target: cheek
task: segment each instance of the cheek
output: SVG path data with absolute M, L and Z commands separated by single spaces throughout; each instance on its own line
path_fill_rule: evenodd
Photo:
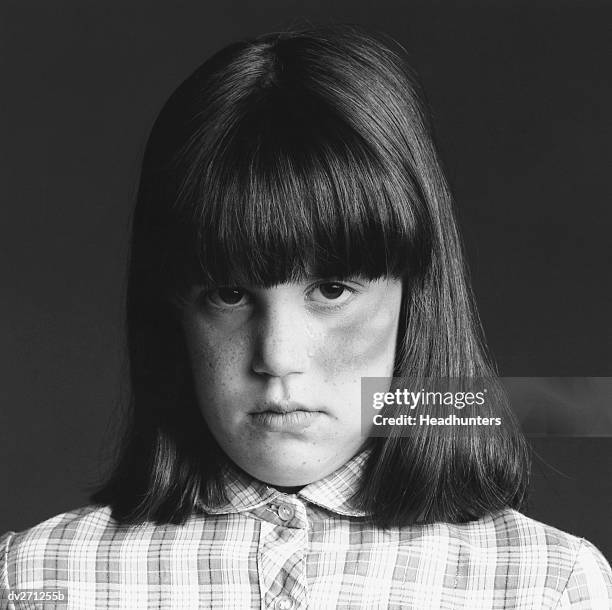
M 207 398 L 212 394 L 219 395 L 226 395 L 235 385 L 236 381 L 240 376 L 249 352 L 249 341 L 243 336 L 228 336 L 228 333 L 222 333 L 196 322 L 187 322 L 184 326 L 186 343 L 196 388 L 201 396 L 204 392 Z
M 326 337 L 323 360 L 327 371 L 335 375 L 344 372 L 353 376 L 384 376 L 392 374 L 398 323 L 398 313 L 383 307 L 379 308 L 373 306 L 365 309 L 352 319 L 344 321 L 329 329 Z

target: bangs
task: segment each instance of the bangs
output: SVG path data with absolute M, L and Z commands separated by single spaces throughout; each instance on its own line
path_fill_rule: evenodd
M 177 205 L 173 208 L 180 227 L 179 242 L 173 245 L 171 274 L 175 291 L 182 293 L 194 285 L 256 285 L 266 287 L 314 276 L 339 279 L 358 276 L 371 279 L 387 276 L 402 278 L 422 275 L 429 261 L 432 227 L 422 192 L 402 161 L 391 158 L 382 146 L 376 148 L 340 115 L 312 99 L 297 104 L 286 99 L 272 99 L 268 96 L 263 104 L 249 103 L 250 112 L 211 139 L 207 133 L 197 133 L 181 154 L 185 170 Z

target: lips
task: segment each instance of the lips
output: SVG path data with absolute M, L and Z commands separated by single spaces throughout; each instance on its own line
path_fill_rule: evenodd
M 261 402 L 257 404 L 254 413 L 274 413 L 283 415 L 300 411 L 305 412 L 318 412 L 319 410 L 307 407 L 299 403 L 292 401 L 288 401 L 286 402 Z
M 319 421 L 324 412 L 309 408 L 299 403 L 290 401 L 281 403 L 277 402 L 263 401 L 256 405 L 256 410 L 250 413 L 251 422 L 258 428 L 269 432 L 282 433 L 301 434 L 317 421 Z

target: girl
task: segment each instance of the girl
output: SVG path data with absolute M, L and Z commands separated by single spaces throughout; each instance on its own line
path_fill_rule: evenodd
M 56 517 L 25 532 L 3 536 L 2 584 L 6 600 L 17 589 L 62 589 L 69 608 L 335 608 L 609 608 L 612 578 L 604 558 L 592 544 L 529 519 L 518 512 L 526 496 L 528 465 L 526 445 L 508 413 L 499 407 L 500 426 L 423 426 L 375 437 L 361 427 L 361 379 L 366 377 L 471 378 L 494 374 L 480 337 L 448 191 L 437 157 L 421 92 L 400 48 L 355 28 L 337 27 L 265 36 L 229 46 L 211 58 L 176 90 L 158 117 L 146 149 L 133 225 L 127 311 L 132 400 L 130 426 L 114 472 L 88 506 Z

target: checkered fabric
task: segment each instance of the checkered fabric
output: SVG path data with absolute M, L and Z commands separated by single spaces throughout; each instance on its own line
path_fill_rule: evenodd
M 456 525 L 445 523 L 382 530 L 371 525 L 365 515 L 351 506 L 350 499 L 357 487 L 365 456 L 361 454 L 329 477 L 305 487 L 296 495 L 286 495 L 231 469 L 225 472 L 229 503 L 192 517 L 185 525 L 120 526 L 110 516 L 109 507 L 89 506 L 58 515 L 24 532 L 5 534 L 0 540 L 1 608 L 7 608 L 9 590 L 67 588 L 67 604 L 50 607 L 82 610 L 107 608 L 131 610 L 165 608 L 312 610 L 412 608 L 419 610 L 518 608 L 531 610 L 544 608 L 607 609 L 612 607 L 612 574 L 606 560 L 592 544 L 525 517 L 516 511 L 506 510 L 467 524 Z

